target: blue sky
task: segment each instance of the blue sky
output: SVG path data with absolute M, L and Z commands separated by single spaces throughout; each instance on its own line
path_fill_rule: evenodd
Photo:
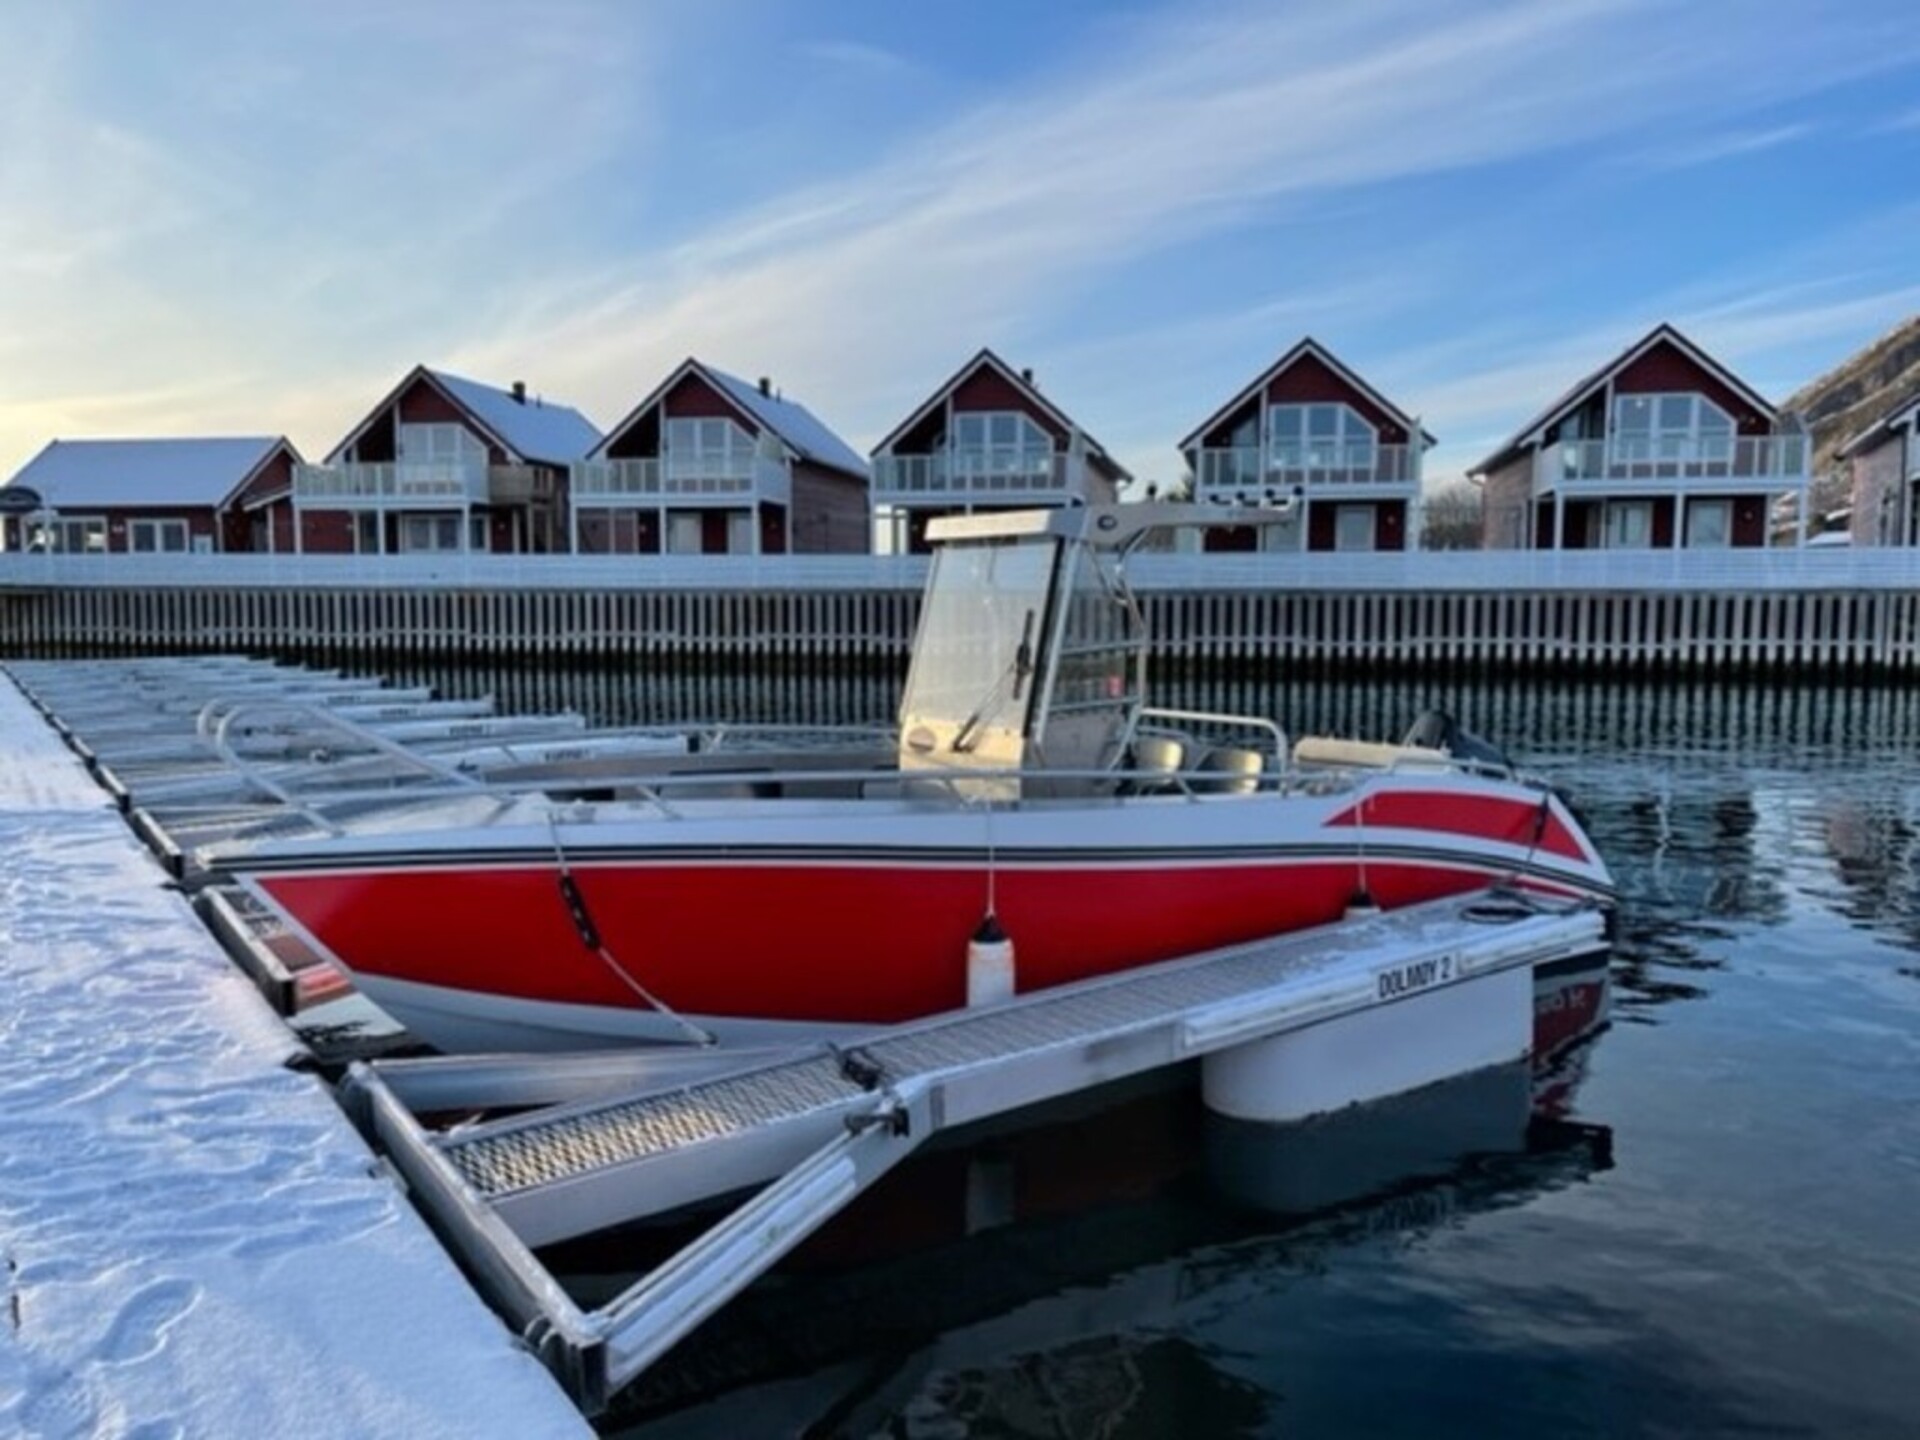
M 1920 30 L 1909 0 L 1563 0 L 1521 5 L 1442 0 L 1131 0 L 1128 4 L 757 0 L 286 0 L 0 0 L 0 476 L 53 436 L 284 432 L 318 456 L 417 360 L 504 384 L 517 378 L 609 425 L 689 352 L 745 376 L 769 375 L 864 450 L 981 344 L 1037 371 L 1041 387 L 1144 479 L 1177 475 L 1176 440 L 1304 333 L 1325 343 L 1441 437 L 1428 475 L 1458 474 L 1569 382 L 1661 319 L 1672 320 L 1777 399 L 1920 307 Z

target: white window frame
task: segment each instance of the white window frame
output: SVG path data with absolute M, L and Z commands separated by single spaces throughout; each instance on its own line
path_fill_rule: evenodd
M 399 517 L 397 548 L 399 553 L 419 554 L 426 553 L 457 553 L 462 550 L 461 533 L 465 519 L 460 512 L 445 511 L 406 512 Z
M 1729 498 L 1694 498 L 1687 501 L 1685 543 L 1687 548 L 1731 548 L 1733 543 L 1733 501 Z M 1706 513 L 1720 516 L 1720 532 L 1718 538 L 1702 539 L 1697 532 L 1696 521 Z
M 663 472 L 667 479 L 696 482 L 702 491 L 744 488 L 752 479 L 758 446 L 755 436 L 729 417 L 668 417 L 663 424 L 662 443 Z
M 1329 471 L 1374 473 L 1378 459 L 1378 430 L 1345 402 L 1314 402 L 1271 405 L 1267 413 L 1269 469 L 1287 471 Z
M 187 554 L 191 547 L 190 529 L 187 521 L 180 518 L 131 517 L 127 522 L 126 547 L 129 553 L 152 554 Z
M 1737 428 L 1730 414 L 1699 392 L 1632 392 L 1615 394 L 1610 419 L 1611 444 L 1616 463 L 1628 465 L 1729 464 L 1733 458 Z
M 681 509 L 666 512 L 662 538 L 663 553 L 679 555 L 702 553 L 704 541 L 704 511 Z
M 1018 410 L 974 411 L 954 411 L 949 445 L 950 461 L 954 476 L 979 481 L 984 480 L 1017 481 L 1021 487 L 1051 478 L 1055 450 L 1053 437 L 1026 412 Z
M 1651 500 L 1608 501 L 1605 507 L 1604 528 L 1605 549 L 1651 549 L 1653 545 L 1653 505 Z M 1644 539 L 1637 541 L 1630 538 L 1626 532 L 1634 528 L 1644 529 Z M 1638 528 L 1626 523 L 1634 517 L 1639 517 L 1643 523 Z
M 489 448 L 465 426 L 456 422 L 409 423 L 398 425 L 398 460 L 407 463 L 434 463 L 485 462 Z
M 1360 553 L 1373 551 L 1376 547 L 1377 525 L 1377 509 L 1371 505 L 1337 505 L 1335 509 L 1334 549 L 1339 552 Z
M 33 521 L 27 535 L 27 549 L 66 554 L 103 554 L 108 552 L 108 527 L 105 517 L 59 515 L 49 520 Z

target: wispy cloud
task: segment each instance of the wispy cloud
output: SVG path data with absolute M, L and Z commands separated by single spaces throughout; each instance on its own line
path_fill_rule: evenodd
M 698 215 L 661 181 L 647 81 L 685 70 L 670 24 L 633 24 L 623 6 L 507 0 L 447 12 L 358 1 L 286 20 L 262 13 L 224 38 L 207 24 L 154 67 L 145 125 L 103 118 L 137 108 L 80 86 L 81 10 L 32 11 L 0 60 L 0 112 L 11 141 L 1 165 L 1 309 L 30 349 L 0 347 L 0 469 L 57 428 L 145 425 L 173 377 L 195 376 L 168 428 L 286 428 L 322 447 L 410 360 L 429 358 L 490 378 L 521 377 L 610 419 L 687 352 L 780 381 L 859 441 L 874 438 L 968 351 L 992 341 L 1091 401 L 1081 417 L 1114 446 L 1153 444 L 1144 473 L 1161 473 L 1165 445 L 1138 417 L 1204 413 L 1233 366 L 1264 363 L 1263 331 L 1361 321 L 1449 284 L 1446 274 L 1388 283 L 1354 274 L 1337 246 L 1314 265 L 1294 239 L 1364 195 L 1384 197 L 1351 255 L 1409 267 L 1423 214 L 1403 187 L 1604 144 L 1636 146 L 1671 130 L 1764 141 L 1743 117 L 1920 52 L 1920 36 L 1900 15 L 1787 0 L 1770 26 L 1730 28 L 1714 15 L 1637 0 L 1579 0 L 1529 7 L 1421 0 L 1354 6 L 1178 5 L 1111 27 L 991 103 L 918 119 L 883 157 L 820 182 Z M 1200 326 L 1123 314 L 1062 325 L 1099 286 L 1155 290 L 1192 247 L 1257 225 L 1274 247 L 1268 277 L 1250 305 L 1217 295 L 1196 312 L 1228 320 L 1211 341 Z M 823 63 L 884 69 L 900 58 L 854 38 L 799 42 Z M 220 96 L 218 124 L 187 122 L 204 95 Z M 609 237 L 592 223 L 622 201 L 629 219 Z M 62 157 L 59 168 L 21 169 L 20 154 Z
M 910 59 L 895 51 L 873 44 L 841 38 L 837 39 L 819 39 L 801 42 L 795 49 L 803 59 L 843 67 L 869 75 L 896 75 L 912 73 L 917 67 Z
M 1642 152 L 1636 159 L 1648 168 L 1670 170 L 1696 167 L 1763 152 L 1802 139 L 1813 132 L 1814 127 L 1806 122 L 1761 129 L 1741 129 L 1723 132 L 1654 150 Z

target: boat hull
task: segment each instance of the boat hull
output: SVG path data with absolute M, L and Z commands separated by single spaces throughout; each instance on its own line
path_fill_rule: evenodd
M 1459 781 L 1327 797 L 1180 799 L 983 812 L 937 807 L 818 806 L 791 816 L 750 802 L 664 817 L 472 831 L 464 836 L 334 843 L 296 855 L 261 854 L 239 867 L 249 885 L 420 1038 L 444 1050 L 560 1048 L 685 1037 L 646 995 L 735 1043 L 825 1036 L 957 1008 L 967 1003 L 968 942 L 990 908 L 1014 945 L 1017 989 L 1026 992 L 1340 919 L 1358 893 L 1387 909 L 1467 892 L 1503 878 L 1559 895 L 1605 895 L 1608 875 L 1569 816 L 1535 790 Z

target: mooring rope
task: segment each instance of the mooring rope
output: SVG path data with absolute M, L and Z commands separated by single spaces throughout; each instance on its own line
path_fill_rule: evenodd
M 687 1019 L 650 991 L 615 958 L 606 946 L 586 906 L 585 899 L 572 873 L 559 833 L 557 815 L 550 809 L 547 819 L 555 853 L 561 895 L 585 947 L 597 955 L 605 965 L 647 1005 L 674 1023 L 695 1043 L 704 1046 L 715 1046 L 719 1042 L 713 1033 Z

